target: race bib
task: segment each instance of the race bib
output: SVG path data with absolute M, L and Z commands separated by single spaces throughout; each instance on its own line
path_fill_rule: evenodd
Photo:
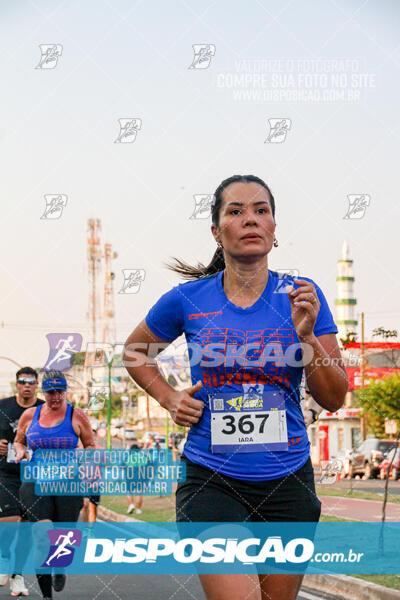
M 274 391 L 263 391 L 263 386 L 252 386 L 244 384 L 244 393 L 240 395 L 228 394 L 212 394 L 208 396 L 211 415 L 211 448 L 213 453 L 259 452 L 272 451 L 288 451 L 288 443 L 285 400 L 285 394 L 282 390 Z
M 16 456 L 14 446 L 12 442 L 8 442 L 7 458 L 7 462 L 11 463 L 15 463 L 15 460 Z M 32 457 L 33 451 L 29 448 L 28 451 L 30 458 Z M 22 462 L 28 460 L 24 458 Z

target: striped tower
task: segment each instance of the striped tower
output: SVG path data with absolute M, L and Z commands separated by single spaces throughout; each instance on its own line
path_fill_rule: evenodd
M 353 260 L 349 259 L 349 247 L 347 241 L 344 241 L 342 248 L 342 259 L 338 260 L 338 275 L 336 279 L 337 283 L 337 299 L 335 300 L 336 310 L 336 322 L 338 329 L 338 338 L 345 338 L 349 332 L 356 332 L 358 323 L 355 316 L 355 306 L 357 302 L 354 296 L 354 291 Z

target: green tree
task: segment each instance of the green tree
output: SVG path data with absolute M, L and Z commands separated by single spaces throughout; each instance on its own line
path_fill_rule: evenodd
M 381 327 L 373 329 L 372 337 L 379 337 L 384 339 L 385 340 L 392 338 L 397 338 L 398 334 L 397 330 L 387 330 L 382 327 Z
M 400 373 L 394 373 L 394 374 L 371 383 L 366 387 L 355 392 L 357 404 L 362 408 L 367 420 L 368 427 L 372 433 L 378 437 L 385 437 L 384 423 L 386 418 L 395 420 L 399 431 L 400 427 Z
M 340 341 L 344 347 L 348 344 L 351 343 L 355 343 L 357 340 L 357 333 L 353 331 L 349 331 L 344 338 L 340 338 L 339 337 Z

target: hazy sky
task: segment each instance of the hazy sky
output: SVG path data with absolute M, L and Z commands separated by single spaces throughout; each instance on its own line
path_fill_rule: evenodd
M 374 327 L 400 328 L 398 263 L 399 209 L 397 194 L 399 131 L 400 4 L 392 0 L 315 0 L 283 3 L 279 0 L 198 2 L 66 1 L 7 1 L 1 3 L 0 53 L 2 80 L 0 123 L 1 157 L 1 269 L 0 354 L 23 364 L 44 365 L 49 351 L 45 333 L 81 331 L 86 340 L 88 295 L 86 253 L 86 220 L 92 216 L 102 220 L 102 243 L 111 242 L 119 257 L 114 261 L 117 338 L 122 342 L 155 301 L 180 280 L 162 265 L 173 255 L 192 262 L 208 262 L 216 248 L 208 219 L 191 219 L 195 194 L 211 194 L 223 179 L 235 173 L 253 173 L 264 179 L 275 193 L 278 248 L 271 251 L 268 267 L 295 269 L 319 283 L 334 311 L 336 269 L 344 238 L 348 240 L 354 265 L 357 312 L 365 311 L 367 339 Z M 118 294 L 123 282 L 122 269 L 145 269 L 145 278 L 138 294 Z M 141 126 L 134 143 L 114 143 L 119 133 L 118 118 L 141 119 Z M 59 219 L 42 219 L 46 194 L 65 194 L 68 201 Z M 371 201 L 362 219 L 344 219 L 351 194 L 367 194 Z M 41 60 L 40 44 L 56 44 L 63 47 L 55 68 L 36 68 Z M 194 44 L 211 44 L 213 53 L 208 68 L 191 68 Z M 269 119 L 288 119 L 287 137 L 280 144 L 266 141 L 270 132 Z M 16 368 L 2 359 L 0 366 L 0 393 L 5 395 Z M 322 95 L 331 89 L 331 102 Z

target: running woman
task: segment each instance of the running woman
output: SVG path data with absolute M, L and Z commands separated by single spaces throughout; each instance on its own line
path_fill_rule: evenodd
M 16 374 L 16 388 L 17 394 L 8 398 L 0 400 L 0 522 L 19 522 L 26 519 L 25 512 L 19 498 L 19 490 L 21 485 L 20 476 L 20 465 L 15 463 L 13 443 L 21 415 L 29 408 L 43 404 L 43 400 L 37 399 L 35 394 L 37 389 L 38 377 L 37 371 L 30 367 L 22 367 Z M 14 536 L 7 530 L 0 535 L 0 549 L 1 553 L 0 562 L 0 586 L 5 586 L 10 579 L 10 587 L 11 595 L 16 596 L 21 595 L 25 596 L 29 594 L 21 574 L 24 563 L 23 559 L 25 552 L 21 551 L 27 544 L 26 535 L 19 528 L 16 544 L 16 558 L 15 573 L 10 576 L 10 549 Z
M 305 422 L 301 411 L 299 387 L 304 369 L 307 386 L 317 403 L 331 412 L 342 407 L 348 383 L 336 338 L 337 329 L 323 292 L 309 277 L 295 278 L 289 286 L 279 273 L 268 269 L 270 251 L 278 245 L 275 236 L 275 200 L 267 184 L 258 177 L 236 175 L 223 181 L 216 190 L 212 205 L 212 234 L 218 246 L 209 265 L 193 267 L 179 260 L 169 267 L 191 281 L 175 286 L 157 301 L 126 341 L 124 351 L 124 362 L 131 377 L 167 410 L 176 424 L 190 428 L 183 455 L 187 468 L 187 480 L 178 484 L 176 495 L 176 521 L 212 522 L 259 521 L 318 522 L 322 505 L 315 494 L 314 477 Z M 216 574 L 199 575 L 207 600 L 294 600 L 301 585 L 302 574 Z M 170 343 L 184 333 L 191 350 L 191 379 L 196 383 L 182 392 L 171 387 L 143 348 L 149 343 Z
M 20 419 L 14 443 L 17 462 L 24 459 L 29 459 L 28 449 L 33 450 L 33 460 L 35 451 L 39 449 L 75 449 L 80 439 L 84 448 L 95 448 L 95 442 L 90 423 L 84 411 L 79 408 L 73 408 L 66 400 L 67 382 L 63 373 L 59 371 L 48 371 L 43 375 L 42 384 L 45 400 L 45 404 L 27 410 Z M 33 522 L 77 522 L 83 503 L 82 496 L 39 496 L 35 494 L 33 482 L 23 482 L 20 489 L 20 497 L 26 511 L 27 519 Z M 61 591 L 65 587 L 66 575 L 58 574 L 52 576 L 37 569 L 37 579 L 44 599 L 52 599 L 52 587 L 57 591 Z

